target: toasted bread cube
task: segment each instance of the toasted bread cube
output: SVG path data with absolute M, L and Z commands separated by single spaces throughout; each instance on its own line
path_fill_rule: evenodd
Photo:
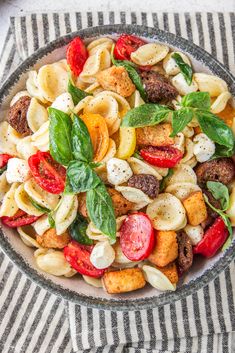
M 188 197 L 183 200 L 183 205 L 186 211 L 189 224 L 193 226 L 196 226 L 200 224 L 206 220 L 208 215 L 207 214 L 207 210 L 203 195 L 201 191 L 198 191 L 191 193 Z
M 173 261 L 178 257 L 178 245 L 176 232 L 172 231 L 155 231 L 155 246 L 153 250 L 148 259 L 151 262 L 157 266 L 161 267 L 165 267 L 166 266 Z
M 137 128 L 136 131 L 137 145 L 141 145 L 143 146 L 147 145 L 156 146 L 166 146 L 174 144 L 174 139 L 169 136 L 171 134 L 172 130 L 171 124 L 167 123 L 157 125 L 153 126 L 148 126 L 141 128 Z
M 164 267 L 160 267 L 156 266 L 156 268 L 160 271 L 169 279 L 172 284 L 177 284 L 179 280 L 178 273 L 177 269 L 176 264 L 177 263 L 173 262 Z
M 121 67 L 113 66 L 109 68 L 100 72 L 96 75 L 96 77 L 101 86 L 106 90 L 110 90 L 115 92 L 119 94 L 124 97 L 127 97 L 131 95 L 135 90 L 135 86 L 132 82 L 125 68 L 123 67 Z
M 128 292 L 136 290 L 144 287 L 146 283 L 144 276 L 142 272 L 139 268 L 132 268 L 130 269 L 125 269 L 118 271 L 116 271 L 106 272 L 103 277 L 103 284 L 106 290 L 109 294 L 115 294 Z
M 62 233 L 64 234 L 58 235 L 56 234 L 56 230 L 54 228 L 48 230 L 44 233 L 41 235 L 37 235 L 36 238 L 37 242 L 44 248 L 56 248 L 61 249 L 63 248 L 70 242 L 71 238 L 68 232 Z

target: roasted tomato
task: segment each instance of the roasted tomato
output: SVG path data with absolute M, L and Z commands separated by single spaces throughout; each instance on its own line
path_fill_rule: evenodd
M 69 64 L 70 68 L 74 75 L 79 76 L 83 69 L 83 67 L 88 57 L 88 52 L 84 43 L 80 37 L 77 37 L 72 40 L 68 46 L 66 55 L 68 66 Z
M 120 231 L 120 244 L 122 251 L 127 258 L 132 261 L 138 261 L 146 259 L 150 254 L 153 250 L 155 237 L 154 236 L 154 230 L 152 226 L 151 222 L 148 216 L 144 213 L 138 212 L 140 213 L 129 214 L 122 224 Z
M 11 228 L 21 227 L 27 225 L 31 224 L 36 221 L 39 217 L 37 216 L 29 215 L 25 212 L 21 210 L 18 210 L 16 214 L 14 216 L 10 217 L 5 216 L 1 217 L 1 220 L 3 224 Z
M 66 169 L 61 165 L 55 161 L 52 157 L 49 152 L 44 152 L 38 151 L 37 153 L 29 157 L 28 162 L 31 172 L 35 180 L 41 188 L 53 194 L 58 194 L 63 192 L 65 185 Z
M 123 60 L 130 60 L 131 53 L 135 51 L 141 46 L 142 46 L 147 43 L 146 42 L 140 38 L 132 35 L 124 34 L 120 36 L 116 43 L 114 50 L 114 55 L 116 59 Z
M 80 244 L 75 241 L 72 241 L 65 247 L 63 251 L 65 257 L 67 261 L 71 266 L 73 268 L 78 272 L 83 275 L 84 275 L 96 278 L 102 277 L 104 273 L 104 269 L 98 269 L 94 267 L 90 261 L 90 255 L 93 248 L 93 246 L 83 245 Z
M 174 147 L 170 146 L 164 146 L 160 147 L 152 146 L 148 146 L 140 151 L 140 153 L 141 157 L 149 163 L 158 167 L 169 168 L 175 167 L 177 163 L 182 159 L 183 155 L 183 153 L 178 149 Z
M 4 168 L 6 166 L 9 159 L 10 159 L 14 157 L 8 154 L 0 154 L 0 169 Z

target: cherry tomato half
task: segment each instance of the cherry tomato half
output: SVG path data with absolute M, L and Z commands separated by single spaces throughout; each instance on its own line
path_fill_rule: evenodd
M 6 166 L 9 159 L 13 158 L 14 157 L 8 154 L 0 154 L 0 168 L 4 168 Z
M 35 180 L 40 187 L 49 192 L 53 194 L 58 194 L 63 192 L 65 186 L 66 170 L 63 166 L 56 162 L 52 157 L 49 152 L 44 152 L 38 151 L 37 153 L 29 157 L 28 162 L 31 172 Z
M 98 269 L 94 267 L 90 261 L 90 255 L 93 248 L 93 246 L 83 245 L 80 244 L 75 241 L 72 241 L 63 249 L 64 255 L 67 261 L 71 266 L 73 268 L 78 272 L 83 275 L 84 275 L 96 278 L 102 277 L 105 271 L 104 269 Z
M 11 228 L 14 228 L 23 226 L 31 224 L 36 221 L 39 217 L 37 216 L 29 215 L 25 212 L 22 210 L 18 210 L 14 216 L 10 217 L 5 216 L 1 217 L 1 220 L 3 224 Z
M 70 68 L 74 75 L 79 76 L 83 69 L 83 67 L 88 57 L 88 52 L 84 43 L 80 37 L 76 37 L 69 43 L 66 54 L 67 62 L 70 67 Z
M 149 146 L 139 151 L 141 152 L 140 153 L 141 157 L 149 163 L 158 167 L 169 168 L 171 168 L 175 166 L 182 158 L 183 157 L 183 153 L 178 149 L 174 147 L 168 146 L 157 147 L 155 146 Z
M 114 57 L 117 59 L 122 60 L 126 60 L 130 61 L 131 53 L 135 51 L 141 46 L 142 46 L 147 43 L 146 42 L 140 38 L 135 36 L 126 34 L 122 34 L 117 41 L 114 48 Z
M 122 224 L 120 231 L 120 244 L 122 251 L 127 258 L 132 261 L 138 261 L 146 259 L 149 256 L 153 249 L 155 240 L 154 234 L 154 230 L 152 226 L 151 221 L 145 213 L 139 212 L 140 213 L 135 213 L 128 215 Z

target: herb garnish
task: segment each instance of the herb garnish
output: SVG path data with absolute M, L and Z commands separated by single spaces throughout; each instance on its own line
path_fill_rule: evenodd
M 188 85 L 191 85 L 192 81 L 193 73 L 191 66 L 186 63 L 185 63 L 180 54 L 179 54 L 175 52 L 172 56 L 172 57 L 175 61 L 178 66 Z

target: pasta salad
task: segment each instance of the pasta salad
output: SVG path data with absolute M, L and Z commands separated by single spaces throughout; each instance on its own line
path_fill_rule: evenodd
M 41 270 L 52 275 L 69 277 L 80 274 L 87 283 L 96 287 L 102 287 L 110 294 L 124 293 L 142 288 L 148 283 L 160 291 L 174 291 L 181 276 L 189 271 L 194 259 L 201 256 L 209 258 L 229 247 L 232 240 L 235 223 L 235 154 L 234 150 L 235 114 L 232 97 L 224 80 L 213 75 L 193 71 L 190 59 L 184 52 L 172 51 L 166 44 L 149 42 L 133 35 L 123 34 L 116 40 L 106 37 L 96 39 L 87 44 L 78 36 L 68 44 L 66 59 L 42 66 L 39 71 L 29 71 L 25 90 L 17 93 L 12 99 L 6 121 L 0 122 L 0 216 L 3 227 L 16 228 L 18 235 L 26 245 L 33 248 L 36 265 Z

